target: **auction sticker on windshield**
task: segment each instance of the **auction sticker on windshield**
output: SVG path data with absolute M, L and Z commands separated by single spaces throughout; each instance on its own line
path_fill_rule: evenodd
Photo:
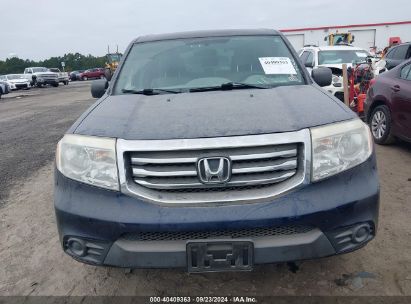
M 293 75 L 297 74 L 297 73 L 289 57 L 263 57 L 259 59 L 261 64 L 264 70 L 265 74 L 269 75 L 278 74 L 293 74 Z

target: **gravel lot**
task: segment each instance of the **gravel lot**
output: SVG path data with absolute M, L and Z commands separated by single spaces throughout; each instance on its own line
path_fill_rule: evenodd
M 403 143 L 391 146 L 377 147 L 377 152 L 381 184 L 381 207 L 379 232 L 377 238 L 362 250 L 342 256 L 303 262 L 295 274 L 284 264 L 263 266 L 250 273 L 233 273 L 190 275 L 180 270 L 138 270 L 128 273 L 121 269 L 94 267 L 78 263 L 64 254 L 60 248 L 55 223 L 52 196 L 53 157 L 56 143 L 70 125 L 94 100 L 90 98 L 89 83 L 81 82 L 55 88 L 36 89 L 9 94 L 0 100 L 0 218 L 0 295 L 225 295 L 336 295 L 411 295 L 411 145 Z

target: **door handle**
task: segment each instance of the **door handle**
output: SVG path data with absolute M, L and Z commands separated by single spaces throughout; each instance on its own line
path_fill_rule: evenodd
M 399 85 L 395 85 L 390 88 L 395 92 L 399 92 L 401 88 L 400 87 Z

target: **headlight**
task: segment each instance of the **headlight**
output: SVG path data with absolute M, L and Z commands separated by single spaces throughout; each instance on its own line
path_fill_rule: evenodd
M 370 132 L 368 126 L 358 119 L 346 122 L 338 123 L 321 127 L 311 128 L 312 144 L 312 180 L 317 181 L 349 169 L 362 163 L 368 159 L 372 152 L 372 141 Z
M 105 188 L 112 190 L 119 190 L 119 186 L 117 170 L 116 151 L 115 147 L 116 143 L 115 139 L 109 138 L 102 138 L 68 134 L 63 137 L 58 144 L 56 155 L 56 162 L 58 170 L 64 175 L 69 178 L 92 185 Z

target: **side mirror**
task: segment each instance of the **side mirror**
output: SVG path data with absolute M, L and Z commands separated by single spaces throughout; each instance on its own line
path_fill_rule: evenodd
M 101 98 L 105 93 L 109 85 L 108 81 L 105 79 L 99 79 L 101 80 L 96 80 L 92 82 L 91 91 L 92 97 L 95 98 Z
M 330 68 L 322 67 L 318 67 L 320 68 L 314 69 L 312 71 L 312 77 L 315 82 L 320 86 L 323 87 L 331 85 L 332 81 L 332 72 Z
M 313 68 L 314 67 L 313 62 L 306 61 L 304 65 L 305 65 L 305 67 L 309 68 Z

